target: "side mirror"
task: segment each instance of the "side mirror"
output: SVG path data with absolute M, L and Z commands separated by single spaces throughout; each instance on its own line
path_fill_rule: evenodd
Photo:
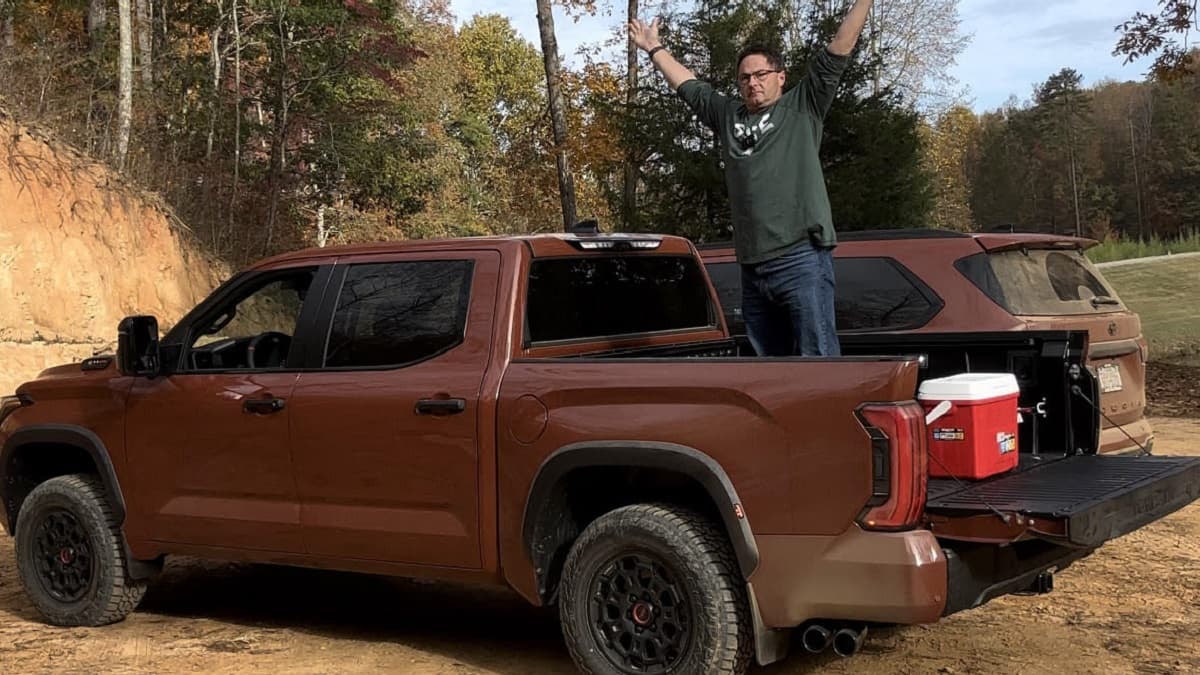
M 130 316 L 121 321 L 118 328 L 117 362 L 121 373 L 125 375 L 153 377 L 161 372 L 161 361 L 159 343 L 159 331 L 156 318 L 152 316 Z

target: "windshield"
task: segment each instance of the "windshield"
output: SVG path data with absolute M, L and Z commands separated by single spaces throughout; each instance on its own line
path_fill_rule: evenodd
M 956 267 L 991 298 L 1014 315 L 1083 315 L 1123 311 L 1125 307 L 1094 265 L 1078 250 L 1011 250 L 978 255 L 958 261 Z

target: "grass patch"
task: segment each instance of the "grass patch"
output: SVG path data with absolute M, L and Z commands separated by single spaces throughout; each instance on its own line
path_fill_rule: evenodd
M 1200 296 L 1200 256 L 1174 260 L 1168 259 L 1105 269 L 1103 273 L 1127 306 L 1140 315 L 1143 331 L 1149 341 L 1152 359 L 1200 363 L 1200 312 L 1196 311 L 1197 300 Z
M 1162 239 L 1155 237 L 1143 242 L 1119 240 L 1106 241 L 1088 250 L 1086 254 L 1089 259 L 1096 263 L 1189 252 L 1200 252 L 1200 230 L 1193 230 L 1176 238 L 1170 239 Z

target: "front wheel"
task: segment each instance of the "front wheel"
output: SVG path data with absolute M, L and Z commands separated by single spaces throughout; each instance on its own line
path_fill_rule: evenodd
M 574 543 L 564 564 L 559 601 L 560 617 L 567 646 L 579 670 L 592 675 L 741 674 L 747 669 L 753 648 L 746 591 L 732 550 L 723 532 L 702 516 L 690 510 L 670 505 L 639 504 L 615 509 L 592 522 Z
M 146 584 L 128 579 L 123 548 L 123 536 L 100 481 L 95 476 L 79 474 L 54 477 L 38 485 L 21 505 L 15 530 L 16 557 L 20 579 L 28 597 L 48 623 L 63 626 L 98 626 L 122 620 L 134 609 L 144 595 Z

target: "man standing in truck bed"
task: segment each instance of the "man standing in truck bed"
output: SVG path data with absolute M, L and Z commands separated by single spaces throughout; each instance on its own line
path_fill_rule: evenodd
M 807 77 L 784 94 L 786 75 L 779 52 L 761 45 L 749 45 L 739 53 L 737 81 L 741 100 L 717 93 L 711 85 L 700 81 L 659 43 L 657 18 L 648 25 L 636 19 L 629 23 L 629 34 L 676 91 L 719 138 L 725 162 L 725 176 L 731 203 L 736 253 L 742 268 L 743 312 L 749 338 L 759 355 L 840 356 L 835 320 L 832 250 L 836 243 L 829 201 L 818 155 L 824 119 L 835 96 L 836 89 L 874 0 L 856 0 L 831 43 L 812 60 Z

